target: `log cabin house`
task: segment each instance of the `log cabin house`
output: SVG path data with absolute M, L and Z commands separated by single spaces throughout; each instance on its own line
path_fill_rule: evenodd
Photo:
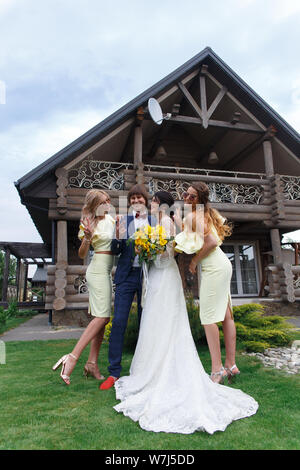
M 222 247 L 233 264 L 232 296 L 252 298 L 266 296 L 270 298 L 292 302 L 300 299 L 300 266 L 284 261 L 281 244 L 281 234 L 300 229 L 300 157 L 299 134 L 283 119 L 219 58 L 211 48 L 206 48 L 197 55 L 20 179 L 15 184 L 22 202 L 27 208 L 35 225 L 52 257 L 52 265 L 48 265 L 48 275 L 46 291 L 46 309 L 52 310 L 54 323 L 64 323 L 68 318 L 79 319 L 88 309 L 88 296 L 84 276 L 88 261 L 82 262 L 77 255 L 79 244 L 77 237 L 80 214 L 86 192 L 91 188 L 104 188 L 110 195 L 113 203 L 117 208 L 119 195 L 126 195 L 129 188 L 137 182 L 145 184 L 151 196 L 158 188 L 171 191 L 176 200 L 180 200 L 182 193 L 192 181 L 203 180 L 209 185 L 212 205 L 234 224 L 233 234 Z M 164 113 L 170 113 L 171 117 L 159 126 L 151 119 L 147 105 L 151 96 L 159 102 Z M 183 257 L 180 263 L 184 286 L 188 288 L 187 262 Z M 191 287 L 197 292 L 195 284 Z

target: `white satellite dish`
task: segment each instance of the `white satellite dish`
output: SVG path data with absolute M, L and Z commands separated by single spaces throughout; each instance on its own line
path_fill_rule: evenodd
M 170 119 L 172 115 L 169 113 L 165 114 L 167 115 L 163 115 L 163 113 L 159 103 L 158 102 L 155 98 L 149 98 L 148 103 L 148 107 L 149 113 L 152 119 L 156 124 L 161 125 L 164 119 Z

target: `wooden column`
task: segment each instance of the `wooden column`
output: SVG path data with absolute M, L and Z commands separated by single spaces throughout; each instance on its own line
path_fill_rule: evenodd
M 143 141 L 142 124 L 144 117 L 144 111 L 141 106 L 137 111 L 135 124 L 134 135 L 134 154 L 133 158 L 134 162 L 134 167 L 136 170 L 136 181 L 139 185 L 144 183 L 143 170 L 143 160 L 142 156 L 143 150 Z
M 281 245 L 280 234 L 278 229 L 271 229 L 270 232 L 271 241 L 272 249 L 273 254 L 274 264 L 277 264 L 282 262 L 282 256 Z
M 200 96 L 201 104 L 202 118 L 202 122 L 203 128 L 207 129 L 208 127 L 208 120 L 207 107 L 206 86 L 206 75 L 208 66 L 203 64 L 200 73 Z
M 17 300 L 19 300 L 20 284 L 20 268 L 21 262 L 20 258 L 17 258 L 16 273 L 16 282 L 17 296 Z
M 136 183 L 139 184 L 144 184 L 143 168 L 142 153 L 142 126 L 140 125 L 135 127 L 134 142 L 134 166 L 136 170 Z
M 58 268 L 60 269 L 64 267 L 65 268 L 67 267 L 68 261 L 68 256 L 67 235 L 67 221 L 65 220 L 58 220 L 57 223 L 57 252 L 56 256 Z
M 9 272 L 10 254 L 10 250 L 7 246 L 5 249 L 4 272 L 3 273 L 2 296 L 2 301 L 5 302 L 7 301 L 8 281 L 9 277 Z
M 270 139 L 266 139 L 268 140 L 264 140 L 263 145 L 264 158 L 265 166 L 266 177 L 270 176 L 274 175 L 274 169 L 273 158 L 272 147 Z
M 142 135 L 142 127 L 141 125 L 137 125 L 135 128 L 134 135 L 134 163 L 135 167 L 138 167 L 139 164 L 142 163 L 142 140 L 143 142 Z
M 68 175 L 68 171 L 63 168 L 58 168 L 55 173 L 55 174 L 57 178 L 57 187 L 56 192 L 58 197 L 57 198 L 57 209 L 60 214 L 65 214 L 67 211 L 67 201 L 66 194 L 67 196 Z
M 23 292 L 23 296 L 22 301 L 24 301 L 25 303 L 27 296 L 27 287 L 28 271 L 28 265 L 25 261 L 24 266 L 24 277 Z
M 68 264 L 68 255 L 67 232 L 67 220 L 58 220 L 57 223 L 57 250 L 56 259 L 57 259 L 55 275 L 55 298 L 53 302 L 53 308 L 56 310 L 63 310 L 66 305 L 66 298 L 65 300 L 66 293 L 65 289 L 67 284 L 66 272 Z

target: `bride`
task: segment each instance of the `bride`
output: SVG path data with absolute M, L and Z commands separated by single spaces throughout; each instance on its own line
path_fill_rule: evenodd
M 138 341 L 130 369 L 130 375 L 122 377 L 115 382 L 116 396 L 121 402 L 113 408 L 118 412 L 121 412 L 139 424 L 141 428 L 148 431 L 189 434 L 198 431 L 205 431 L 210 434 L 219 431 L 224 431 L 232 421 L 251 416 L 257 412 L 258 404 L 254 399 L 240 390 L 235 389 L 213 382 L 205 371 L 199 358 L 191 332 L 181 278 L 174 256 L 172 243 L 170 241 L 165 252 L 154 261 L 149 271 L 148 286 L 142 316 Z M 160 191 L 154 195 L 151 205 L 151 212 L 155 214 L 169 236 L 175 235 L 175 225 L 163 207 L 171 207 L 175 201 L 168 192 Z

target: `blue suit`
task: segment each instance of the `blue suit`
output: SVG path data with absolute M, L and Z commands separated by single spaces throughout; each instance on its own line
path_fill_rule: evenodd
M 120 255 L 114 279 L 115 286 L 116 284 L 114 307 L 114 315 L 110 337 L 109 346 L 109 365 L 108 369 L 110 374 L 115 377 L 119 377 L 122 369 L 121 364 L 123 345 L 125 332 L 131 307 L 135 294 L 137 294 L 138 320 L 140 322 L 142 311 L 141 305 L 142 289 L 142 271 L 141 267 L 133 267 L 133 263 L 135 256 L 134 243 L 127 244 L 127 239 L 118 240 L 113 238 L 111 245 L 111 250 L 114 255 Z M 135 231 L 133 216 L 127 216 L 127 237 L 129 238 Z M 147 221 L 151 225 L 155 225 L 156 221 L 149 216 Z

